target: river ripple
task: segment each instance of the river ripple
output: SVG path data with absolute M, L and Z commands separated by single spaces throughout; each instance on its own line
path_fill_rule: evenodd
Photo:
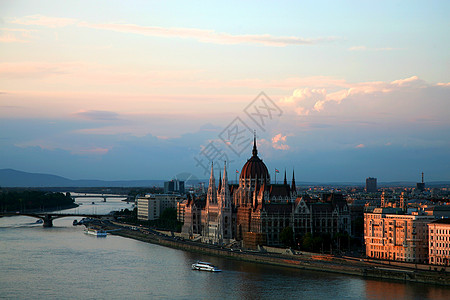
M 181 251 L 117 236 L 98 238 L 84 234 L 82 226 L 72 226 L 73 217 L 54 220 L 53 228 L 44 228 L 29 217 L 14 216 L 16 217 L 0 218 L 0 298 L 15 299 L 34 299 L 38 298 L 55 299 L 210 299 L 215 298 L 238 299 L 427 299 L 450 299 L 450 288 L 410 283 L 406 284 L 364 279 L 359 277 L 299 270 L 242 262 Z M 114 209 L 131 208 L 131 205 L 112 198 L 105 203 L 94 199 L 76 199 L 84 205 L 69 211 L 83 213 L 106 213 Z M 218 266 L 224 272 L 216 273 L 192 271 L 189 266 L 197 260 L 206 260 Z

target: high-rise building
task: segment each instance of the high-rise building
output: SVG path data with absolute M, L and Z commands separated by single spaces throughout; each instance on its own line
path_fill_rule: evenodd
M 366 192 L 371 193 L 377 192 L 377 179 L 375 178 L 369 177 L 367 178 L 366 179 L 366 186 L 365 188 Z
M 137 214 L 138 220 L 146 221 L 159 219 L 160 215 L 160 203 L 159 199 L 148 197 L 139 197 L 136 199 L 137 203 Z
M 168 208 L 178 208 L 178 203 L 182 201 L 182 199 L 179 195 L 173 194 L 156 194 L 152 195 L 147 195 L 143 197 L 137 197 L 137 210 L 139 220 L 152 220 L 159 219 L 160 215 Z
M 164 182 L 164 193 L 167 194 L 175 193 L 184 194 L 185 190 L 184 187 L 184 181 L 180 181 L 176 179 L 170 181 Z

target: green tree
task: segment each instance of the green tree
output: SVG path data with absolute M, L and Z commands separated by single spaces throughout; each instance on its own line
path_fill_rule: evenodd
M 289 227 L 285 227 L 280 234 L 280 241 L 287 247 L 292 247 L 294 244 L 294 235 L 293 230 L 292 228 L 288 226 Z
M 160 218 L 161 220 L 176 221 L 177 219 L 177 209 L 175 208 L 166 208 L 161 214 Z
M 306 233 L 302 240 L 302 244 L 301 246 L 302 250 L 309 251 L 313 251 L 313 246 L 314 246 L 313 242 L 313 238 L 311 234 L 312 233 Z

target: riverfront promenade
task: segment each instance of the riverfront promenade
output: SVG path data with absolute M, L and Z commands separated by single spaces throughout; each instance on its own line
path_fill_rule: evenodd
M 107 230 L 118 229 L 122 230 L 111 232 L 112 234 L 182 250 L 223 257 L 238 260 L 275 265 L 300 269 L 328 272 L 360 276 L 385 280 L 393 280 L 407 282 L 417 282 L 431 284 L 436 284 L 450 286 L 450 271 L 440 268 L 434 270 L 435 266 L 425 265 L 420 265 L 396 262 L 386 265 L 388 262 L 370 260 L 363 260 L 355 258 L 345 257 L 337 257 L 329 255 L 314 254 L 286 255 L 255 251 L 234 251 L 230 249 L 182 239 L 174 236 L 169 236 L 151 229 L 131 226 L 126 224 L 108 222 L 104 224 Z

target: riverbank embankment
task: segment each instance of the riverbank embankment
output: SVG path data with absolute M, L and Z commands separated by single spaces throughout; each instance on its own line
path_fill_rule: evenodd
M 384 265 L 378 262 L 360 260 L 355 258 L 335 257 L 330 255 L 312 254 L 287 255 L 268 253 L 262 253 L 258 251 L 246 251 L 223 248 L 219 246 L 212 245 L 180 239 L 176 237 L 168 236 L 149 229 L 144 229 L 132 230 L 131 227 L 122 227 L 123 230 L 112 232 L 112 234 L 143 241 L 181 250 L 217 256 L 237 260 L 281 266 L 299 269 L 344 274 L 384 280 L 391 280 L 407 282 L 412 282 L 443 285 L 450 286 L 450 273 L 441 268 L 439 271 L 425 269 L 411 266 L 418 266 L 410 264 L 406 267 L 395 265 Z

